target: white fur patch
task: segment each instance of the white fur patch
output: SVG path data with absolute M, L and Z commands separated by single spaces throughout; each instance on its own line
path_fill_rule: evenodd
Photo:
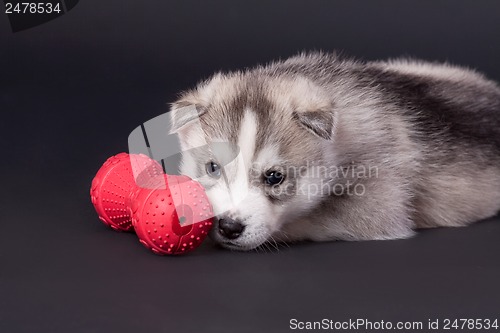
M 283 163 L 282 159 L 279 156 L 279 152 L 277 146 L 272 144 L 273 145 L 268 145 L 261 149 L 257 155 L 253 163 L 255 167 L 259 167 L 261 171 L 265 171 L 266 169 Z
M 222 182 L 218 182 L 217 184 L 206 191 L 206 193 L 212 205 L 213 211 L 216 216 L 220 215 L 231 210 L 233 207 L 229 193 L 226 185 Z
M 267 90 L 269 97 L 276 105 L 279 109 L 286 110 L 292 110 L 300 112 L 322 110 L 326 110 L 330 108 L 330 100 L 323 89 L 308 79 L 299 76 L 291 80 L 285 80 L 280 78 L 279 80 L 271 80 L 267 83 L 269 87 Z
M 238 144 L 246 169 L 248 170 L 254 157 L 255 151 L 257 131 L 257 120 L 254 112 L 253 112 L 248 109 L 245 111 L 243 119 L 240 126 L 238 140 Z
M 249 188 L 249 181 L 248 177 L 255 152 L 257 129 L 257 120 L 254 112 L 253 111 L 246 109 L 240 126 L 238 138 L 239 154 L 233 162 L 225 166 L 226 175 L 228 175 L 229 189 L 233 206 L 236 207 L 247 197 Z

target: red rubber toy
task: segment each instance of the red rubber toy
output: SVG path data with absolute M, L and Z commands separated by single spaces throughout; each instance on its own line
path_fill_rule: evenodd
M 92 183 L 90 194 L 92 202 L 100 219 L 107 225 L 118 231 L 127 231 L 134 228 L 142 244 L 155 253 L 161 255 L 186 253 L 193 250 L 200 245 L 207 235 L 212 225 L 213 211 L 202 186 L 197 182 L 185 176 L 165 175 L 159 163 L 144 155 L 132 155 L 121 153 L 108 159 L 97 173 Z
M 176 254 L 189 252 L 199 246 L 205 238 L 211 228 L 213 212 L 210 204 L 202 186 L 197 182 L 185 176 L 177 176 L 163 175 L 153 179 L 147 188 L 139 188 L 131 195 L 129 208 L 134 228 L 142 244 L 157 254 Z

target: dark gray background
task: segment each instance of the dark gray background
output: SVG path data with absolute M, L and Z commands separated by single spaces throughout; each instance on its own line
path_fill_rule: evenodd
M 247 332 L 288 331 L 289 320 L 353 319 L 425 321 L 437 318 L 500 318 L 500 219 L 492 219 L 464 229 L 441 229 L 422 232 L 412 240 L 379 242 L 303 244 L 271 253 L 234 253 L 217 249 L 209 243 L 186 257 L 158 257 L 143 249 L 134 235 L 113 232 L 100 223 L 90 203 L 88 191 L 92 177 L 107 157 L 127 149 L 127 135 L 139 124 L 166 111 L 165 103 L 173 101 L 177 93 L 216 71 L 242 68 L 293 54 L 303 49 L 343 50 L 347 54 L 370 60 L 407 55 L 428 59 L 448 61 L 477 68 L 492 78 L 500 81 L 500 2 L 496 1 L 180 1 L 83 0 L 66 15 L 40 26 L 13 35 L 5 15 L 0 12 L 0 147 L 2 151 L 0 205 L 0 332 Z

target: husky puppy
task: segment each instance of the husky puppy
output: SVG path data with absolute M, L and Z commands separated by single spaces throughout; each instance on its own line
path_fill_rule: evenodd
M 172 106 L 171 118 L 183 150 L 181 171 L 204 184 L 216 214 L 216 222 L 211 235 L 216 242 L 229 249 L 249 250 L 271 241 L 386 240 L 412 237 L 416 228 L 459 227 L 494 215 L 500 210 L 500 87 L 471 69 L 405 59 L 376 62 L 364 62 L 341 58 L 334 54 L 305 53 L 291 58 L 248 70 L 216 75 L 183 94 Z M 186 117 L 180 110 L 189 105 L 196 106 L 197 117 Z M 207 142 L 207 150 L 193 149 Z M 218 149 L 217 144 L 226 144 L 225 149 Z

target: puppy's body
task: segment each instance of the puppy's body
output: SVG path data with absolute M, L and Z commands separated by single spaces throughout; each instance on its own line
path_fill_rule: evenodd
M 462 226 L 496 214 L 500 208 L 500 87 L 476 72 L 462 68 L 406 60 L 366 63 L 340 59 L 334 55 L 314 53 L 302 55 L 243 72 L 216 75 L 193 90 L 185 93 L 173 106 L 173 121 L 178 131 L 184 150 L 182 172 L 202 181 L 220 219 L 243 226 L 232 236 L 214 227 L 213 238 L 226 247 L 245 250 L 254 248 L 269 240 L 363 240 L 407 238 L 419 227 Z M 199 146 L 205 140 L 210 144 L 227 141 L 232 144 L 225 153 L 213 149 L 204 153 L 194 153 L 188 149 Z M 223 178 L 206 177 L 205 166 L 210 160 L 223 165 Z M 183 119 L 179 107 L 195 104 L 199 112 L 199 122 Z M 280 183 L 273 185 L 265 181 L 275 171 L 284 176 Z

